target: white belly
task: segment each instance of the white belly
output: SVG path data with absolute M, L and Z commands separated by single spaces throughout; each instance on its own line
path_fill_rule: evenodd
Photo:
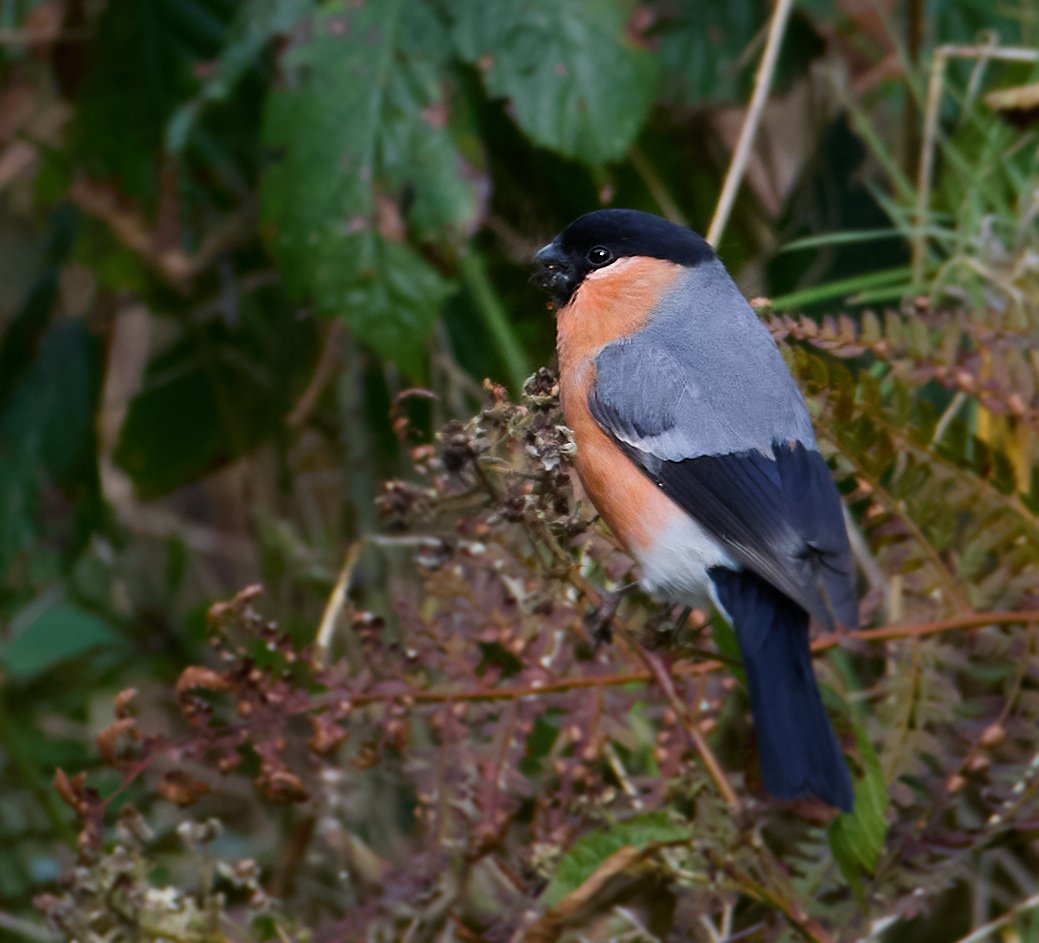
M 670 601 L 696 607 L 705 607 L 712 600 L 711 583 L 706 571 L 717 565 L 726 565 L 735 569 L 739 568 L 722 546 L 694 520 L 684 513 L 672 517 L 671 522 L 659 532 L 650 546 L 634 549 L 642 570 L 641 585 L 647 592 Z

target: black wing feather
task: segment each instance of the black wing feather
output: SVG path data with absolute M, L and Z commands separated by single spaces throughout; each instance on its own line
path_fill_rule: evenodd
M 774 448 L 786 506 L 786 515 L 807 545 L 811 570 L 830 610 L 841 624 L 853 628 L 858 625 L 858 597 L 854 565 L 841 500 L 829 469 L 819 452 L 797 443 L 796 447 Z
M 665 492 L 726 547 L 731 556 L 792 599 L 828 627 L 832 627 L 834 614 L 844 625 L 856 624 L 854 580 L 850 581 L 850 593 L 843 584 L 853 571 L 839 500 L 825 463 L 816 451 L 809 452 L 801 443 L 775 443 L 773 450 L 775 461 L 756 451 L 718 456 L 704 456 L 677 462 L 638 461 L 645 471 L 657 467 L 652 476 Z M 833 504 L 805 498 L 820 490 L 833 492 Z M 843 539 L 842 547 L 833 539 L 838 530 Z M 812 537 L 828 541 L 814 547 Z M 850 595 L 851 607 L 844 600 Z

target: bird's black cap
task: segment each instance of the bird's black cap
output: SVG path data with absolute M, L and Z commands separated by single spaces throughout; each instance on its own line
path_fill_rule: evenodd
M 588 273 L 617 259 L 636 256 L 656 258 L 686 266 L 694 266 L 715 257 L 714 251 L 702 237 L 688 229 L 653 214 L 631 209 L 605 209 L 586 214 L 576 219 L 535 255 L 534 260 L 539 267 L 532 280 L 552 295 L 558 306 L 567 304 Z

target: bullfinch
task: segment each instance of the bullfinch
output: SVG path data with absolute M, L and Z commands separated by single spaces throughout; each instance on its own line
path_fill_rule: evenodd
M 817 446 L 804 401 L 770 334 L 740 292 L 709 244 L 694 232 L 653 215 L 628 209 L 605 209 L 579 217 L 537 253 L 535 281 L 550 293 L 557 309 L 557 344 L 562 410 L 576 442 L 575 466 L 583 487 L 604 520 L 640 564 L 642 587 L 670 601 L 700 607 L 712 602 L 735 630 L 747 679 L 763 785 L 777 799 L 815 797 L 844 811 L 853 808 L 853 790 L 846 762 L 825 711 L 813 672 L 809 643 L 809 618 L 826 627 L 858 624 L 856 578 L 839 495 Z

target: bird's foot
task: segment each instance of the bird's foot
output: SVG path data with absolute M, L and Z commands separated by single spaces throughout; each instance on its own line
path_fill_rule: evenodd
M 612 591 L 602 590 L 602 603 L 598 608 L 591 611 L 585 616 L 585 625 L 593 644 L 597 648 L 602 645 L 612 643 L 613 633 L 612 623 L 622 600 L 629 592 L 638 586 L 637 581 L 621 586 Z
M 675 620 L 671 618 L 671 608 L 664 609 L 656 616 L 646 623 L 648 647 L 657 650 L 674 647 L 689 619 L 689 615 L 693 610 L 688 604 Z

